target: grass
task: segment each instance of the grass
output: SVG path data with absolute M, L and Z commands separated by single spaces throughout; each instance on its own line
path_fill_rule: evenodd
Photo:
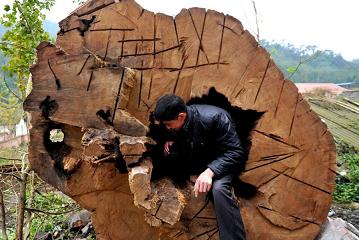
M 27 144 L 20 145 L 22 146 L 11 148 L 6 148 L 0 149 L 0 166 L 3 165 L 11 164 L 13 161 L 12 159 L 17 159 L 21 160 L 25 153 L 26 155 L 27 151 Z

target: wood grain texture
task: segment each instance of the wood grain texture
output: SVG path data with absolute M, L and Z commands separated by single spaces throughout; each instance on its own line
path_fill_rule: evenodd
M 118 148 L 129 162 L 136 162 L 144 150 L 142 138 L 146 134 L 149 116 L 160 96 L 169 93 L 176 93 L 187 101 L 194 97 L 200 97 L 212 87 L 227 97 L 233 106 L 265 112 L 252 133 L 252 143 L 246 168 L 240 179 L 258 187 L 257 195 L 251 200 L 238 199 L 248 239 L 274 239 L 303 240 L 314 239 L 326 217 L 330 206 L 335 177 L 335 147 L 333 139 L 325 125 L 304 100 L 293 83 L 285 78 L 267 53 L 237 19 L 225 14 L 199 8 L 184 9 L 174 18 L 161 13 L 155 14 L 144 9 L 132 0 L 89 0 L 60 23 L 60 31 L 55 45 L 44 42 L 38 46 L 38 61 L 31 69 L 33 80 L 33 89 L 23 107 L 32 114 L 30 137 L 29 157 L 32 168 L 45 180 L 79 202 L 81 206 L 91 211 L 98 239 L 219 239 L 218 231 L 212 205 L 204 199 L 193 199 L 190 194 L 191 185 L 182 193 L 166 179 L 153 183 L 149 183 L 150 176 L 137 175 L 152 172 L 143 170 L 130 174 L 130 182 L 127 174 L 121 174 L 116 170 L 114 158 Z M 53 129 L 62 129 L 65 135 L 64 141 L 60 143 L 49 142 L 49 132 Z M 156 193 L 158 200 L 154 207 L 144 208 L 139 202 L 146 206 L 146 196 Z M 101 136 L 102 141 L 87 145 L 82 139 L 92 139 L 96 136 Z M 91 135 L 89 129 L 96 129 L 102 133 Z M 137 195 L 137 203 L 135 207 L 133 194 Z M 119 138 L 120 143 L 116 145 L 112 140 Z M 177 198 L 169 200 L 169 193 Z M 116 134 L 108 135 L 109 129 Z M 136 144 L 131 147 L 124 142 Z

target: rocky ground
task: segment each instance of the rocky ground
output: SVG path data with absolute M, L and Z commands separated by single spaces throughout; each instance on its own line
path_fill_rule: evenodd
M 337 204 L 333 204 L 330 214 L 329 214 L 331 218 L 341 218 L 346 221 L 350 223 L 355 227 L 358 229 L 359 229 L 359 203 L 354 203 L 350 205 Z

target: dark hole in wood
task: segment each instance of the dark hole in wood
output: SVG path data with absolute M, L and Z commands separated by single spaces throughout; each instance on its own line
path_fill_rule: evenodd
M 236 125 L 236 130 L 243 146 L 248 154 L 251 146 L 251 132 L 255 127 L 258 121 L 264 113 L 253 110 L 246 110 L 236 106 L 232 106 L 231 104 L 225 96 L 217 91 L 213 86 L 209 91 L 208 94 L 201 97 L 197 97 L 190 99 L 187 103 L 187 105 L 202 104 L 212 105 L 226 110 L 231 116 Z M 155 122 L 153 115 L 150 116 L 149 136 L 153 138 L 158 144 L 155 146 L 149 146 L 150 151 L 146 154 L 149 154 L 153 160 L 154 170 L 153 168 L 152 180 L 156 180 L 166 176 L 172 179 L 180 187 L 184 185 L 189 176 L 186 175 L 185 165 L 180 156 L 173 156 L 177 159 L 171 159 L 170 164 L 167 157 L 164 161 L 163 150 L 163 143 L 169 140 L 168 132 L 164 127 Z M 234 178 L 233 185 L 237 196 L 240 196 L 245 198 L 249 198 L 255 195 L 256 189 L 252 184 L 241 182 L 238 178 Z M 242 172 L 245 168 L 247 158 L 241 161 L 239 172 Z
M 40 103 L 39 108 L 40 109 L 42 110 L 42 116 L 47 119 L 51 116 L 56 112 L 58 108 L 58 104 L 57 104 L 56 100 L 51 100 L 51 98 L 52 97 L 48 96 Z
M 53 122 L 49 122 L 43 136 L 44 145 L 46 150 L 49 154 L 51 158 L 54 162 L 55 170 L 58 174 L 60 176 L 66 176 L 68 175 L 64 169 L 64 165 L 63 161 L 64 157 L 71 153 L 72 148 L 65 143 L 65 134 L 63 130 L 63 126 L 61 124 L 57 124 Z M 63 137 L 62 141 L 54 141 L 50 133 L 54 131 L 59 132 L 59 130 L 63 133 Z M 60 138 L 57 139 L 60 140 Z
M 111 118 L 111 114 L 110 109 L 105 109 L 107 110 L 99 109 L 101 110 L 97 111 L 96 115 L 106 122 L 108 124 L 112 126 L 113 126 L 113 124 Z
M 83 24 L 84 25 L 77 29 L 79 30 L 81 36 L 84 36 L 84 33 L 90 28 L 92 23 L 93 23 L 96 18 L 97 17 L 93 15 L 90 20 L 84 19 L 79 20 L 83 23 Z

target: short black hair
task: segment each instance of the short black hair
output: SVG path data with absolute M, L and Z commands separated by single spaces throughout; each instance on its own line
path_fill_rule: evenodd
M 174 120 L 178 118 L 179 113 L 183 112 L 187 112 L 186 108 L 186 104 L 184 102 L 182 98 L 173 94 L 168 94 L 170 95 L 165 95 L 163 96 L 159 99 L 155 108 L 154 115 L 155 119 L 159 121 L 169 121 Z

